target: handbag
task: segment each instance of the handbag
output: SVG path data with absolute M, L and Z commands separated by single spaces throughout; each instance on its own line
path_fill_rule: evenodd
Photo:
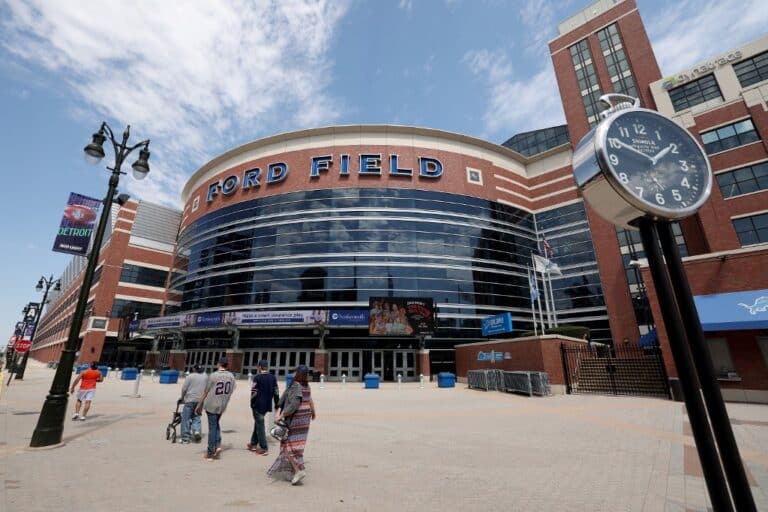
M 274 426 L 270 430 L 270 435 L 274 438 L 282 442 L 288 437 L 289 433 L 289 428 L 286 422 L 282 419 L 275 422 Z

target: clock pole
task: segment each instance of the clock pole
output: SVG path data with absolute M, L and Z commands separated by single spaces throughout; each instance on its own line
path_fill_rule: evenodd
M 675 296 L 670 276 L 665 267 L 661 250 L 657 224 L 649 219 L 643 218 L 637 221 L 641 237 L 648 261 L 650 271 L 657 293 L 664 324 L 666 328 L 672 355 L 679 374 L 685 404 L 706 484 L 714 510 L 727 512 L 734 511 L 726 482 L 710 428 L 706 410 L 697 385 L 697 378 L 686 343 L 686 337 L 680 312 Z
M 681 257 L 670 226 L 668 222 L 657 223 L 662 249 L 672 282 L 676 285 L 673 288 L 679 308 L 693 361 L 710 418 L 716 441 L 734 502 L 738 511 L 757 511 L 756 507 L 739 452 L 711 359 L 693 297 L 682 263 Z

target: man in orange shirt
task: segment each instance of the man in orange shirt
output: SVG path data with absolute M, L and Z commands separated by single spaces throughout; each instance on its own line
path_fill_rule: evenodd
M 89 369 L 81 372 L 72 384 L 70 390 L 70 394 L 74 393 L 76 385 L 81 382 L 77 395 L 77 400 L 75 408 L 75 413 L 71 420 L 85 420 L 95 393 L 96 383 L 103 380 L 102 374 L 97 368 L 97 362 L 92 362 Z M 84 401 L 83 415 L 80 414 L 80 409 Z

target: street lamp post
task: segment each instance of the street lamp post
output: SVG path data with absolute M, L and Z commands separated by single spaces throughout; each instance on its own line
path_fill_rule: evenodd
M 21 323 L 22 327 L 19 333 L 17 329 L 16 340 L 23 340 L 26 334 L 28 326 L 32 322 L 36 315 L 36 311 L 40 308 L 40 305 L 35 303 L 29 302 L 22 310 L 23 319 Z M 9 387 L 13 379 L 14 375 L 18 370 L 19 366 L 17 363 L 17 353 L 15 347 L 16 341 L 14 347 L 11 351 L 11 357 L 8 362 L 9 376 L 7 384 Z
M 52 274 L 47 280 L 43 275 L 37 283 L 36 290 L 39 292 L 44 290 L 43 299 L 36 311 L 32 326 L 32 331 L 30 335 L 30 341 L 34 346 L 35 337 L 36 333 L 43 309 L 47 303 L 48 295 L 51 288 L 55 291 L 60 291 L 60 280 L 54 280 Z M 24 353 L 21 362 L 16 372 L 15 380 L 23 380 L 24 375 L 29 355 L 32 349 L 32 347 Z
M 132 166 L 134 179 L 143 179 L 150 172 L 148 160 L 150 156 L 148 139 L 129 147 L 130 125 L 124 130 L 121 143 L 116 140 L 110 127 L 104 122 L 97 133 L 93 134 L 91 143 L 84 148 L 86 162 L 96 165 L 105 155 L 103 145 L 108 137 L 114 147 L 115 161 L 113 168 L 106 168 L 112 172 L 110 177 L 108 190 L 102 204 L 104 204 L 88 261 L 65 347 L 61 354 L 58 366 L 49 393 L 46 398 L 30 442 L 30 447 L 42 447 L 61 443 L 63 433 L 68 397 L 68 391 L 85 310 L 106 227 L 110 219 L 112 205 L 117 191 L 120 175 L 125 173 L 121 171 L 121 166 L 128 155 L 137 148 L 141 148 L 138 159 Z

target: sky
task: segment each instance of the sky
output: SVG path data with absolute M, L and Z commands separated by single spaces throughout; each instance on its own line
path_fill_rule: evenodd
M 151 138 L 151 172 L 143 182 L 122 176 L 119 189 L 135 198 L 178 207 L 184 181 L 211 158 L 243 143 L 286 131 L 342 124 L 400 124 L 442 129 L 500 143 L 517 133 L 565 123 L 546 42 L 557 36 L 557 24 L 590 4 L 579 0 L 233 0 L 178 2 L 137 0 L 133 2 L 56 0 L 0 0 L 0 175 L 8 193 L 0 208 L 0 235 L 8 242 L 0 261 L 0 349 L 4 345 L 25 304 L 42 299 L 34 288 L 41 275 L 59 277 L 72 256 L 50 251 L 70 191 L 102 199 L 114 157 L 107 145 L 107 157 L 95 168 L 84 163 L 82 149 L 105 120 L 118 135 L 130 124 L 133 142 Z M 664 76 L 767 34 L 768 12 L 759 0 L 682 1 L 636 0 Z

